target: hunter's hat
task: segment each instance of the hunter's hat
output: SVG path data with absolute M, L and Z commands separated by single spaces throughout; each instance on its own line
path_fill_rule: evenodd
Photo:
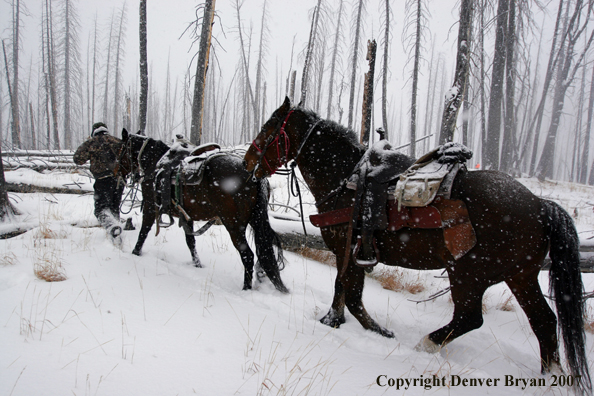
M 91 137 L 99 136 L 100 135 L 109 133 L 109 132 L 106 125 L 102 122 L 98 122 L 94 124 L 93 123 Z

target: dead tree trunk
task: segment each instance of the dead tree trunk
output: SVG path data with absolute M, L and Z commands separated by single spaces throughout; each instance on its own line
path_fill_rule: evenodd
M 15 101 L 15 97 L 13 94 L 13 88 L 11 87 L 10 76 L 8 65 L 8 63 L 4 41 L 2 41 L 3 50 L 5 67 L 6 71 L 7 84 L 9 92 L 9 96 L 11 108 L 11 113 L 14 119 L 14 112 L 13 108 L 16 106 Z M 13 140 L 14 138 L 14 133 L 15 129 L 14 120 L 11 123 L 11 128 L 13 135 Z
M 354 114 L 357 71 L 357 66 L 358 54 L 359 50 L 358 47 L 360 39 L 361 23 L 363 7 L 363 0 L 359 0 L 357 9 L 358 8 L 356 20 L 355 25 L 355 31 L 353 47 L 352 67 L 350 85 L 349 107 L 348 122 L 348 129 L 352 128 L 353 124 L 353 118 Z
M 51 108 L 53 128 L 53 148 L 59 150 L 61 146 L 59 137 L 58 118 L 58 101 L 57 94 L 56 73 L 55 56 L 53 32 L 53 21 L 51 4 L 51 0 L 46 0 L 46 16 L 47 20 L 46 25 L 46 34 L 47 56 L 49 79 L 49 85 L 51 104 Z
M 71 49 L 70 24 L 70 0 L 66 0 L 64 6 L 64 27 L 65 31 L 64 38 L 64 86 L 63 99 L 64 103 L 63 126 L 64 147 L 67 149 L 72 149 L 71 111 L 71 58 L 70 53 Z
M 140 0 L 139 14 L 140 20 L 139 26 L 140 56 L 140 87 L 139 110 L 139 130 L 144 133 L 146 126 L 147 109 L 148 87 L 148 71 L 147 48 L 147 0 Z
M 497 13 L 495 45 L 490 93 L 486 146 L 483 153 L 483 161 L 486 169 L 499 169 L 499 154 L 502 104 L 504 83 L 505 61 L 505 37 L 507 29 L 508 14 L 509 8 L 509 0 L 499 0 Z
M 0 159 L 0 221 L 3 221 L 7 219 L 16 214 L 19 214 L 17 210 L 13 207 L 8 197 L 7 192 L 3 164 L 2 160 Z M 1 146 L 0 144 L 0 158 L 2 153 Z
M 414 26 L 415 30 L 410 36 L 411 46 L 410 46 L 414 55 L 412 77 L 411 103 L 410 112 L 411 116 L 410 120 L 409 135 L 410 144 L 409 153 L 411 157 L 416 158 L 417 123 L 417 102 L 419 75 L 421 52 L 421 44 L 423 19 L 422 0 L 413 0 L 411 3 L 407 4 L 407 10 L 414 18 L 414 22 L 409 25 Z
M 254 116 L 254 126 L 255 130 L 258 130 L 260 126 L 261 114 L 260 108 L 261 100 L 261 93 L 263 61 L 264 53 L 265 31 L 266 1 L 264 1 L 261 22 L 261 26 L 259 46 L 259 50 L 258 59 L 256 67 L 255 95 L 256 109 Z
M 383 42 L 384 48 L 382 72 L 382 126 L 384 130 L 386 140 L 389 140 L 389 134 L 387 110 L 387 92 L 388 72 L 390 33 L 390 20 L 391 12 L 389 0 L 385 0 L 385 16 L 384 35 Z
M 542 155 L 537 167 L 537 177 L 541 180 L 553 177 L 553 167 L 557 133 L 563 109 L 566 91 L 571 85 L 576 74 L 584 59 L 586 54 L 594 39 L 594 30 L 591 34 L 578 59 L 574 63 L 575 51 L 575 46 L 580 37 L 586 30 L 591 10 L 591 6 L 587 7 L 582 7 L 582 1 L 578 0 L 575 6 L 574 12 L 565 35 L 566 41 L 566 48 L 562 53 L 559 58 L 558 76 L 557 76 L 551 121 L 545 142 Z M 580 25 L 581 18 L 583 9 L 586 9 L 585 21 Z
M 13 57 L 12 61 L 13 73 L 13 82 L 11 106 L 12 112 L 12 142 L 15 147 L 21 147 L 20 126 L 19 97 L 19 55 L 20 21 L 20 0 L 16 0 L 16 4 L 13 0 L 13 29 L 12 52 Z
M 204 97 L 207 72 L 210 52 L 212 32 L 212 27 L 214 19 L 215 0 L 207 0 L 204 5 L 204 13 L 201 32 L 199 53 L 196 72 L 194 93 L 192 107 L 192 118 L 190 134 L 190 141 L 195 144 L 200 144 L 201 140 L 204 111 Z
M 112 51 L 111 46 L 112 46 L 113 26 L 115 22 L 115 16 L 114 18 L 115 11 L 112 11 L 112 16 L 110 20 L 110 26 L 109 33 L 108 37 L 107 56 L 105 67 L 105 83 L 103 103 L 103 122 L 109 124 L 108 116 L 109 102 L 109 89 L 110 81 L 111 59 L 111 55 Z
M 362 114 L 361 137 L 361 143 L 367 147 L 369 146 L 372 112 L 373 114 L 373 100 L 374 76 L 376 52 L 377 46 L 375 40 L 371 41 L 368 41 L 368 48 L 366 60 L 369 62 L 369 71 L 365 74 L 364 91 Z
M 556 53 L 557 51 L 557 43 L 559 35 L 559 29 L 563 12 L 564 4 L 564 0 L 560 0 L 559 5 L 556 22 L 553 34 L 553 38 L 543 87 L 541 98 L 535 114 L 535 118 L 531 124 L 528 132 L 533 134 L 533 146 L 529 171 L 529 175 L 534 175 L 537 158 L 540 131 L 544 114 L 544 108 L 550 85 L 553 79 L 554 70 L 557 59 Z
M 580 177 L 579 181 L 584 184 L 586 183 L 588 170 L 589 152 L 590 137 L 592 124 L 592 116 L 594 109 L 594 68 L 593 66 L 592 73 L 591 83 L 589 95 L 588 110 L 586 124 L 586 128 L 584 140 L 584 145 L 583 149 L 581 166 L 580 173 Z
M 33 103 L 29 102 L 30 121 L 31 127 L 31 149 L 36 150 L 37 148 L 35 129 L 34 116 L 32 104 Z
M 313 61 L 313 55 L 317 33 L 319 16 L 320 12 L 321 0 L 318 0 L 318 3 L 314 10 L 312 17 L 312 22 L 304 64 L 301 85 L 301 97 L 300 101 L 302 105 L 305 105 L 307 97 L 307 91 L 309 83 L 309 73 L 311 64 Z
M 473 8 L 474 10 L 473 0 L 462 0 L 460 8 L 460 15 L 458 39 L 458 46 L 457 59 L 454 83 L 445 101 L 440 134 L 440 144 L 453 141 L 457 118 L 467 84 L 470 66 L 470 43 L 472 26 Z
M 113 130 L 114 132 L 120 129 L 119 126 L 120 100 L 121 76 L 120 63 L 123 56 L 123 49 L 125 45 L 126 17 L 126 4 L 124 3 L 121 10 L 119 18 L 119 24 L 115 57 L 115 66 L 114 70 L 115 78 L 114 86 L 113 123 Z
M 509 12 L 507 31 L 505 42 L 506 50 L 505 65 L 506 93 L 505 102 L 504 125 L 500 169 L 508 173 L 514 165 L 514 152 L 517 152 L 516 123 L 514 109 L 515 83 L 516 79 L 515 58 L 516 33 L 515 29 L 516 21 L 516 9 L 515 0 L 509 2 Z
M 243 72 L 245 79 L 246 100 L 244 100 L 245 105 L 243 107 L 244 112 L 244 116 L 247 115 L 249 107 L 251 107 L 252 113 L 255 114 L 257 108 L 254 97 L 249 76 L 249 69 L 248 58 L 246 54 L 246 47 L 244 43 L 242 27 L 240 13 L 241 5 L 239 0 L 235 0 L 234 6 L 236 11 L 237 21 L 237 29 L 239 37 L 240 43 L 240 48 L 241 62 L 243 66 Z M 241 133 L 248 133 L 249 135 L 249 130 L 244 126 Z
M 335 33 L 334 38 L 334 44 L 332 50 L 332 56 L 330 64 L 330 71 L 329 84 L 328 97 L 327 118 L 331 118 L 332 114 L 332 104 L 334 88 L 334 79 L 336 68 L 339 44 L 339 40 L 341 35 L 341 23 L 342 19 L 343 11 L 344 0 L 340 0 L 338 12 L 337 17 L 337 24 Z

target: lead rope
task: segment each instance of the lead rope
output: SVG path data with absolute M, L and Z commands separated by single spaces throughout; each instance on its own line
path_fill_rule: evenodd
M 304 233 L 307 238 L 308 235 L 306 229 L 304 218 L 302 198 L 300 191 L 299 182 L 295 172 L 296 162 L 294 161 L 290 164 L 291 169 L 289 177 L 290 177 L 289 182 L 291 193 L 294 197 L 298 197 L 299 201 L 300 210 L 301 216 L 301 220 Z
M 139 189 L 138 185 L 138 181 L 133 181 L 132 185 L 130 186 L 128 191 L 122 200 L 120 204 L 120 213 L 125 215 L 129 214 L 133 210 L 135 202 L 136 202 L 137 194 Z M 130 194 L 132 194 L 131 199 L 130 209 L 126 212 L 123 211 L 122 208 L 126 200 Z

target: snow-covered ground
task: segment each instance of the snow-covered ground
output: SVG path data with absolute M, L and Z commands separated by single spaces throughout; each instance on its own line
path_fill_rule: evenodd
M 285 295 L 277 292 L 267 280 L 250 291 L 241 291 L 244 268 L 223 226 L 213 226 L 204 236 L 197 238 L 197 249 L 205 268 L 194 268 L 180 228 L 163 229 L 157 238 L 152 230 L 140 258 L 130 254 L 139 231 L 125 231 L 122 250 L 115 247 L 92 215 L 93 195 L 10 193 L 10 197 L 22 215 L 1 227 L 5 230 L 18 223 L 29 231 L 15 238 L 0 241 L 0 395 L 384 395 L 567 394 L 568 387 L 552 387 L 552 377 L 541 377 L 538 345 L 525 316 L 512 297 L 510 311 L 501 309 L 512 295 L 504 284 L 490 288 L 484 300 L 486 324 L 451 343 L 438 354 L 419 353 L 412 350 L 422 336 L 449 322 L 453 308 L 448 294 L 428 302 L 416 303 L 447 287 L 447 279 L 438 278 L 440 271 L 403 272 L 408 281 L 424 284 L 425 290 L 416 295 L 386 290 L 373 278 L 367 278 L 363 301 L 377 321 L 395 332 L 396 338 L 390 340 L 363 329 L 350 314 L 339 330 L 326 327 L 317 321 L 328 311 L 332 297 L 336 269 L 286 251 L 288 265 L 281 275 L 292 293 Z M 540 183 L 529 178 L 522 181 L 538 195 L 559 201 L 576 219 L 582 245 L 594 244 L 593 188 L 564 183 Z M 24 182 L 47 186 L 72 185 L 73 179 L 87 191 L 93 191 L 90 179 L 73 174 L 49 173 L 44 175 L 26 170 L 6 172 L 7 182 Z M 67 279 L 60 282 L 46 282 L 35 277 L 34 270 L 43 264 L 54 265 Z M 286 204 L 289 197 L 284 177 L 274 176 L 274 202 Z M 510 378 L 545 379 L 545 387 L 506 386 Z M 498 379 L 497 386 L 463 386 L 464 379 Z M 275 229 L 300 228 L 300 223 L 272 219 Z M 594 336 L 588 332 L 587 350 L 590 357 L 590 369 L 594 369 Z M 594 290 L 594 274 L 582 274 L 587 292 Z M 136 225 L 140 224 L 139 209 L 130 212 Z M 305 193 L 305 210 L 311 214 L 314 209 Z M 547 289 L 548 274 L 541 272 L 541 284 Z M 420 384 L 435 374 L 440 381 Z M 591 301 L 587 312 L 594 318 Z M 298 206 L 294 197 L 289 205 Z M 285 217 L 297 215 L 290 210 Z

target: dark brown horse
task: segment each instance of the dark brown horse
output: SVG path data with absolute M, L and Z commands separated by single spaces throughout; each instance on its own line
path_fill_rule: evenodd
M 254 256 L 246 238 L 247 225 L 252 226 L 256 248 L 257 262 L 277 289 L 282 292 L 288 292 L 280 276 L 280 271 L 284 261 L 280 239 L 270 226 L 267 209 L 269 194 L 268 182 L 254 181 L 246 171 L 241 157 L 231 153 L 211 158 L 206 165 L 201 183 L 197 185 L 184 185 L 180 205 L 191 219 L 187 221 L 182 217 L 186 239 L 195 267 L 202 267 L 195 248 L 195 237 L 193 233 L 193 221 L 210 220 L 218 217 L 229 233 L 232 241 L 239 253 L 245 270 L 243 290 L 252 289 Z M 164 142 L 140 135 L 130 134 L 123 132 L 122 137 L 124 145 L 122 164 L 129 163 L 136 172 L 142 174 L 143 218 L 138 240 L 132 253 L 139 256 L 149 232 L 156 220 L 156 209 L 155 178 L 157 161 L 170 149 Z M 177 210 L 176 216 L 183 215 Z
M 506 282 L 526 314 L 540 345 L 542 371 L 560 370 L 556 317 L 544 298 L 537 278 L 548 252 L 551 258 L 550 283 L 557 310 L 569 368 L 572 375 L 581 376 L 581 390 L 591 394 L 591 384 L 585 349 L 583 286 L 579 266 L 579 241 L 571 217 L 556 203 L 537 197 L 521 184 L 505 174 L 494 171 L 461 171 L 455 179 L 451 199 L 462 200 L 466 205 L 478 242 L 467 254 L 456 260 L 446 247 L 442 229 L 403 228 L 398 231 L 380 231 L 375 234 L 382 263 L 420 270 L 447 269 L 455 309 L 451 322 L 421 339 L 416 350 L 435 352 L 450 341 L 484 324 L 481 309 L 483 294 L 487 288 L 500 282 Z M 353 206 L 354 191 L 341 187 L 365 152 L 354 133 L 331 121 L 321 119 L 314 113 L 299 107 L 293 108 L 288 98 L 264 125 L 245 156 L 248 171 L 259 177 L 268 176 L 290 160 L 294 160 L 314 196 L 319 213 Z M 344 305 L 364 327 L 388 337 L 394 337 L 392 332 L 380 326 L 365 310 L 362 300 L 364 269 L 354 264 L 350 250 L 346 248 L 347 224 L 322 227 L 322 236 L 326 244 L 336 254 L 338 271 L 332 307 L 320 322 L 338 328 L 345 320 Z M 415 160 L 401 153 L 401 166 L 395 174 L 405 171 Z M 345 265 L 345 254 L 350 257 Z

